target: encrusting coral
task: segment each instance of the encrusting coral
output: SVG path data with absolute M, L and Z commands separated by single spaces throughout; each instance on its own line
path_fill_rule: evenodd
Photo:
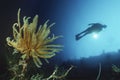
M 29 21 L 30 17 L 26 17 L 26 15 L 23 19 L 23 25 L 21 25 L 20 20 L 20 8 L 18 11 L 18 22 L 13 24 L 13 37 L 12 41 L 10 37 L 7 37 L 6 40 L 8 45 L 13 47 L 15 49 L 15 53 L 16 51 L 21 53 L 24 58 L 24 59 L 28 60 L 31 56 L 33 59 L 33 60 L 37 67 L 40 67 L 42 64 L 41 60 L 39 59 L 42 58 L 46 60 L 47 58 L 51 58 L 51 57 L 55 56 L 55 53 L 61 51 L 61 49 L 62 45 L 52 44 L 50 43 L 52 42 L 58 38 L 62 37 L 60 36 L 55 36 L 54 33 L 52 37 L 49 36 L 51 32 L 50 33 L 50 29 L 55 23 L 52 24 L 48 26 L 48 21 L 50 20 L 47 20 L 42 26 L 41 24 L 39 28 L 38 29 L 37 31 L 38 17 L 38 15 L 37 15 L 34 17 L 32 22 L 30 23 Z

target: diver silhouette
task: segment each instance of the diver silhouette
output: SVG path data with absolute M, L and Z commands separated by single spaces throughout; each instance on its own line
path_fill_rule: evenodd
M 94 32 L 97 33 L 103 30 L 103 28 L 106 28 L 108 26 L 98 23 L 89 23 L 91 24 L 87 24 L 91 26 L 89 27 L 85 30 L 83 32 L 79 33 L 75 36 L 76 40 L 78 40 L 85 36 L 86 35 Z

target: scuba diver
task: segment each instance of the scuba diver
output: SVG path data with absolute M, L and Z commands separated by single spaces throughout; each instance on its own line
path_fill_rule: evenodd
M 75 36 L 76 40 L 78 40 L 85 36 L 86 35 L 94 32 L 97 33 L 103 30 L 103 28 L 106 28 L 108 26 L 98 23 L 89 23 L 91 24 L 87 24 L 91 26 L 87 28 L 87 29 L 80 33 Z

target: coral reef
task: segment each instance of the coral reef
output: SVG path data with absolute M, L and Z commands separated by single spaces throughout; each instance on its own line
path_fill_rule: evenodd
M 44 75 L 38 74 L 34 75 L 29 79 L 32 80 L 64 80 L 65 78 L 72 69 L 74 66 L 72 64 L 71 67 L 70 66 L 68 70 L 61 70 L 57 69 L 60 67 L 56 66 L 54 71 L 53 72 L 49 77 L 45 78 L 44 79 Z
M 120 73 L 120 68 L 113 64 L 112 66 L 112 70 L 117 73 Z

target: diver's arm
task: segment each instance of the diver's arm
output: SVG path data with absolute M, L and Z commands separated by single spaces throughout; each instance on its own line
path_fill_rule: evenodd
M 87 24 L 90 25 L 99 24 L 101 23 L 89 23 L 91 24 Z
M 95 23 L 90 23 L 87 25 L 93 25 L 97 23 Z
M 92 25 L 96 23 L 90 23 L 87 25 Z

